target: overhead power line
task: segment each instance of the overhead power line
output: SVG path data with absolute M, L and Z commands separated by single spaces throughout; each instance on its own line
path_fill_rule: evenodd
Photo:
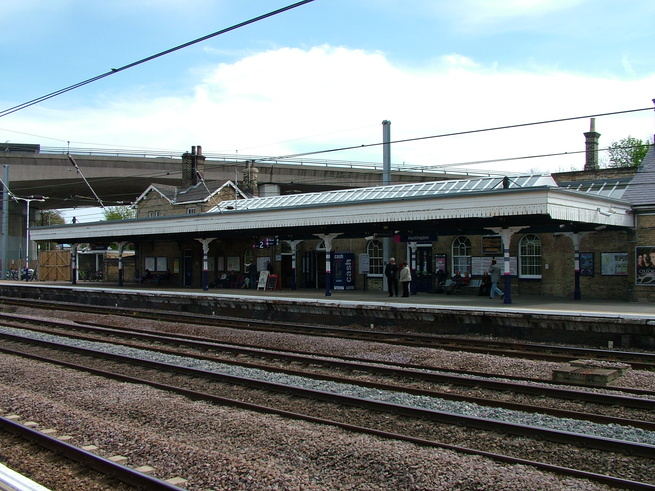
M 647 108 L 643 108 L 595 114 L 548 120 L 487 128 L 435 135 L 396 140 L 389 142 L 391 144 L 405 143 L 410 142 L 454 136 L 458 136 L 476 133 L 510 129 L 546 124 L 555 123 L 606 116 L 630 113 L 650 110 L 653 111 L 652 107 Z M 365 144 L 301 153 L 280 156 L 272 158 L 273 160 L 278 159 L 294 158 L 313 155 L 365 148 L 384 145 L 384 142 L 376 142 L 378 143 Z
M 251 19 L 194 40 L 180 45 L 118 68 L 113 68 L 109 71 L 102 74 L 31 100 L 10 108 L 0 111 L 0 118 L 65 93 L 112 75 L 182 49 L 209 39 L 279 14 L 314 1 L 315 0 L 304 0 Z

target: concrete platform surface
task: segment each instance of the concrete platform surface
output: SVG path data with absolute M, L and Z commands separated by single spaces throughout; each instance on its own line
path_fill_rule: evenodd
M 13 280 L 5 280 L 0 283 L 12 283 L 18 286 L 44 286 L 86 288 L 103 290 L 164 292 L 184 296 L 189 295 L 227 297 L 249 297 L 265 299 L 292 300 L 332 303 L 355 304 L 379 304 L 397 309 L 427 307 L 476 312 L 510 312 L 529 314 L 573 315 L 630 319 L 655 319 L 655 304 L 619 301 L 587 299 L 575 300 L 561 297 L 513 294 L 510 305 L 500 298 L 491 299 L 487 297 L 467 294 L 454 295 L 419 293 L 406 298 L 400 297 L 389 297 L 387 293 L 376 290 L 360 291 L 346 291 L 332 290 L 330 296 L 326 296 L 324 289 L 270 290 L 235 289 L 215 288 L 205 291 L 195 288 L 126 284 L 122 288 L 114 283 L 80 281 L 75 285 L 65 282 L 20 282 Z

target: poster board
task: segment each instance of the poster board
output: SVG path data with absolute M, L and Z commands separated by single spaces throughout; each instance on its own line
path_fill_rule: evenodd
M 435 271 L 438 273 L 444 274 L 447 270 L 447 254 L 435 254 Z
M 240 258 L 237 256 L 229 256 L 227 259 L 227 271 L 240 271 L 241 266 L 240 265 Z
M 593 276 L 594 272 L 594 252 L 579 252 L 579 258 L 580 276 Z
M 260 272 L 260 273 L 257 285 L 257 290 L 261 289 L 266 290 L 267 283 L 269 274 L 269 270 L 264 270 Z
M 471 276 L 483 276 L 484 271 L 488 271 L 492 258 L 488 257 L 475 256 L 471 258 Z M 516 256 L 510 256 L 509 260 L 510 264 L 510 276 L 518 276 L 518 261 Z M 501 257 L 496 259 L 498 265 L 501 269 L 501 273 L 504 274 L 504 259 Z
M 618 252 L 601 252 L 601 275 L 606 276 L 626 276 L 628 273 L 628 253 Z
M 651 246 L 645 247 L 641 246 L 635 248 L 635 265 L 636 269 L 635 280 L 635 285 L 648 286 L 655 286 L 655 247 Z
M 359 274 L 369 274 L 370 272 L 370 255 L 366 253 L 360 253 L 359 256 Z
M 267 267 L 270 262 L 270 258 L 267 256 L 257 256 L 256 259 L 257 271 L 261 271 L 268 270 L 268 267 Z

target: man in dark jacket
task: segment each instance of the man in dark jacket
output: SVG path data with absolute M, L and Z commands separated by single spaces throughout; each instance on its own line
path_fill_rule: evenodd
M 398 266 L 396 265 L 395 258 L 390 258 L 390 259 L 385 268 L 385 275 L 388 281 L 388 285 L 389 297 L 395 296 L 398 297 Z

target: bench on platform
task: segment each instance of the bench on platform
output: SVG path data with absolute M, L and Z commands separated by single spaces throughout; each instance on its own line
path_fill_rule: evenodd
M 482 279 L 472 279 L 469 284 L 469 285 L 461 287 L 460 289 L 460 293 L 469 294 L 473 294 L 477 295 L 479 291 L 479 289 L 482 283 Z
M 453 293 L 458 294 L 477 294 L 481 285 L 482 281 L 481 279 L 472 279 L 468 286 L 461 286 L 460 288 L 453 290 L 452 294 Z M 452 278 L 444 281 L 439 284 L 439 291 L 443 291 L 444 293 L 448 293 L 453 282 Z

